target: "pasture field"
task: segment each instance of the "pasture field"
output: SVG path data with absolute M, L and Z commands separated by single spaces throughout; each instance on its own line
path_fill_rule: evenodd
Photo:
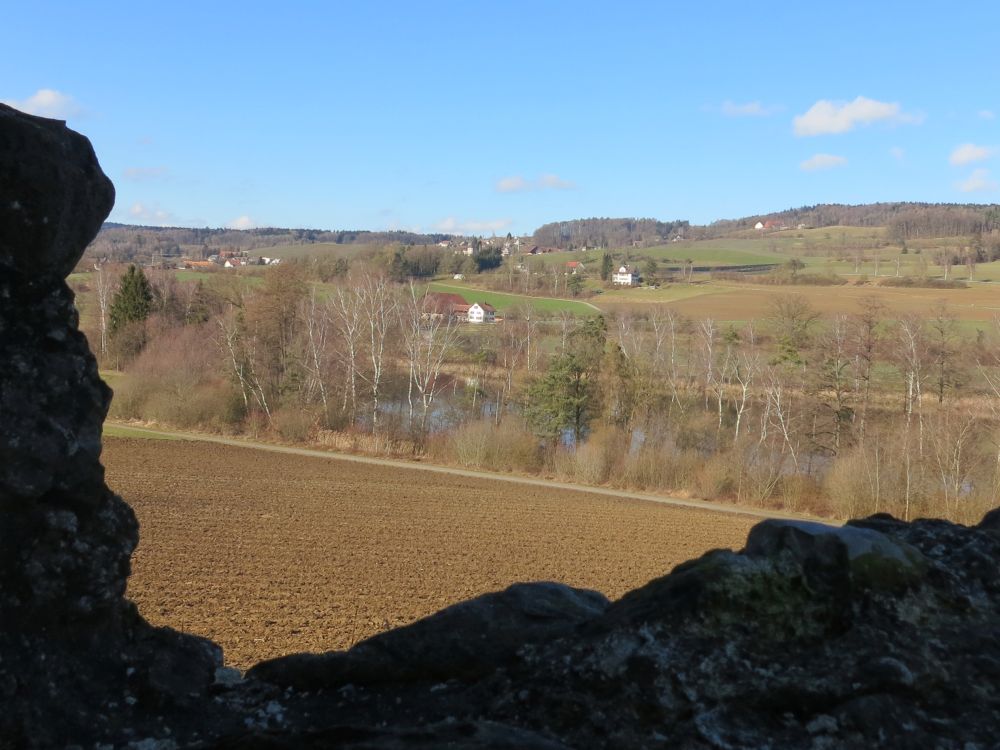
M 597 298 L 602 309 L 615 310 L 629 308 L 641 311 L 644 305 L 659 302 L 669 303 L 671 308 L 695 319 L 712 318 L 721 322 L 741 322 L 771 316 L 773 300 L 779 295 L 796 295 L 804 298 L 825 317 L 859 312 L 860 301 L 876 297 L 886 305 L 888 318 L 914 313 L 927 316 L 933 307 L 941 302 L 947 303 L 950 312 L 960 320 L 975 324 L 990 324 L 1000 313 L 1000 287 L 988 283 L 971 285 L 965 289 L 902 288 L 870 285 L 810 286 L 768 286 L 704 282 L 688 285 L 667 285 L 657 290 L 634 289 L 608 293 Z M 687 294 L 673 290 L 675 286 L 697 288 L 698 292 Z
M 485 302 L 491 304 L 501 313 L 513 307 L 525 304 L 542 313 L 554 314 L 564 311 L 580 316 L 591 316 L 600 313 L 595 306 L 586 302 L 557 298 L 529 296 L 483 290 L 469 285 L 435 282 L 431 282 L 428 286 L 429 291 L 434 291 L 459 294 L 468 302 Z
M 717 547 L 741 548 L 755 517 L 610 497 L 589 492 L 510 483 L 498 480 L 286 454 L 200 442 L 106 438 L 104 455 L 108 485 L 133 505 L 141 525 L 140 542 L 132 560 L 129 595 L 149 621 L 210 637 L 224 647 L 228 664 L 244 669 L 259 660 L 291 652 L 343 649 L 386 628 L 406 624 L 450 604 L 521 581 L 550 580 L 598 590 L 613 598 L 668 572 L 677 564 Z

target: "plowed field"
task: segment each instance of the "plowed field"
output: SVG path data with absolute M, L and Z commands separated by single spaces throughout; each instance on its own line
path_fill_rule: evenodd
M 104 458 L 109 485 L 133 506 L 141 523 L 141 540 L 134 557 L 129 593 L 147 620 L 209 637 L 224 647 L 227 663 L 244 669 L 261 659 L 295 651 L 342 649 L 383 629 L 407 623 L 464 598 L 499 589 L 517 581 L 552 580 L 599 590 L 612 598 L 669 571 L 675 565 L 714 547 L 741 547 L 749 527 L 758 519 L 570 491 L 419 471 L 196 442 L 106 438 Z

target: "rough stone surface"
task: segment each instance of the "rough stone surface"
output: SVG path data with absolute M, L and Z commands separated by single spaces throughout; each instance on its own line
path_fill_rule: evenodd
M 28 116 L 0 104 L 0 706 L 0 747 L 54 747 L 112 737 L 123 742 L 135 733 L 165 731 L 172 718 L 200 712 L 214 668 L 222 662 L 219 648 L 202 639 L 148 626 L 124 598 L 131 554 L 138 540 L 137 523 L 130 507 L 106 488 L 100 462 L 101 428 L 112 393 L 99 378 L 96 363 L 78 326 L 72 294 L 62 278 L 71 271 L 113 205 L 114 189 L 101 170 L 88 140 L 57 121 Z
M 68 129 L 62 121 L 27 115 L 0 103 L 0 263 L 33 278 L 43 274 L 61 279 L 68 275 L 112 208 L 114 201 L 114 188 L 102 171 L 90 143 L 85 137 Z
M 70 293 L 61 279 L 111 205 L 85 198 L 102 185 L 95 163 L 88 143 L 63 125 L 0 111 L 0 266 L 0 707 L 0 750 L 12 748 L 351 748 L 718 748 L 930 748 L 976 750 L 998 747 L 1000 724 L 1000 514 L 994 510 L 972 529 L 932 519 L 903 523 L 882 514 L 840 527 L 770 520 L 753 528 L 744 551 L 713 550 L 609 604 L 601 595 L 554 584 L 524 584 L 464 603 L 340 653 L 292 656 L 258 665 L 244 678 L 223 666 L 219 648 L 202 639 L 147 625 L 124 597 L 129 557 L 138 536 L 132 511 L 103 485 L 98 436 L 109 396 L 77 327 Z M 49 236 L 47 221 L 63 228 Z
M 501 592 L 489 594 L 450 607 L 410 625 L 386 632 L 365 640 L 346 652 L 332 652 L 320 655 L 300 654 L 267 661 L 252 668 L 246 676 L 300 689 L 337 688 L 347 684 L 366 685 L 426 680 L 471 679 L 487 675 L 513 659 L 519 649 L 527 643 L 551 639 L 604 612 L 609 603 L 602 594 L 554 583 L 516 584 Z

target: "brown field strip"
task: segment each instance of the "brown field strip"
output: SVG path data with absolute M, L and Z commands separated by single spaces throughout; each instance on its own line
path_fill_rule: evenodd
M 886 305 L 887 317 L 898 317 L 908 314 L 928 315 L 935 305 L 944 301 L 959 320 L 991 322 L 1000 312 L 1000 285 L 977 284 L 965 289 L 943 289 L 899 288 L 879 286 L 735 286 L 713 285 L 705 288 L 702 294 L 666 301 L 672 309 L 696 319 L 713 318 L 724 320 L 758 320 L 771 316 L 774 297 L 781 295 L 796 295 L 807 299 L 817 311 L 828 317 L 838 314 L 858 313 L 862 300 L 876 298 Z M 613 309 L 633 305 L 640 310 L 640 305 L 658 301 L 654 295 L 645 295 L 634 289 L 631 297 L 618 296 L 601 305 Z
M 225 647 L 227 664 L 244 668 L 261 659 L 295 651 L 320 651 L 344 648 L 387 627 L 405 624 L 464 598 L 500 589 L 516 581 L 549 580 L 600 590 L 613 599 L 713 547 L 741 547 L 754 517 L 603 496 L 581 491 L 520 484 L 420 470 L 279 453 L 209 443 L 106 438 L 104 458 L 109 485 L 134 507 L 141 524 L 141 540 L 134 556 L 129 594 L 147 620 L 207 636 Z

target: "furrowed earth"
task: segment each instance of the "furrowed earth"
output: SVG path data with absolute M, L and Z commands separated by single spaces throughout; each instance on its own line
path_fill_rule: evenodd
M 132 559 L 129 595 L 150 622 L 206 636 L 223 646 L 228 664 L 240 668 L 290 652 L 342 649 L 383 630 L 405 624 L 449 605 L 521 581 L 552 580 L 600 591 L 613 599 L 713 547 L 741 548 L 756 518 L 550 488 L 412 470 L 189 441 L 160 441 L 105 437 L 103 458 L 109 486 L 133 506 L 141 524 L 140 543 Z

